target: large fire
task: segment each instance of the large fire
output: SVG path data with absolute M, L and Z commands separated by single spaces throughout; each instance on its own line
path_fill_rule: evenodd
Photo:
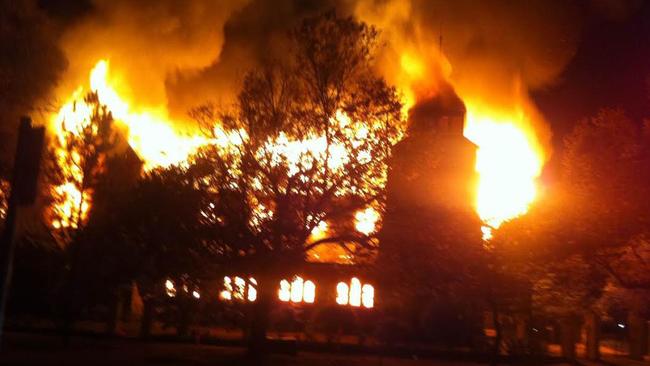
M 109 61 L 100 59 L 90 72 L 89 83 L 89 90 L 97 94 L 98 101 L 110 111 L 119 129 L 124 132 L 130 146 L 143 161 L 145 171 L 160 167 L 185 163 L 202 145 L 213 144 L 225 149 L 233 148 L 247 138 L 246 134 L 224 131 L 217 125 L 212 136 L 207 136 L 197 131 L 184 133 L 173 128 L 174 124 L 164 108 L 145 108 L 133 105 L 117 90 L 128 90 L 128 85 L 120 85 L 118 80 L 113 80 L 109 72 Z M 50 124 L 61 144 L 57 154 L 58 164 L 63 167 L 71 180 L 53 188 L 53 194 L 61 198 L 53 209 L 56 214 L 51 224 L 56 228 L 69 227 L 75 228 L 85 219 L 92 201 L 91 192 L 81 192 L 73 182 L 80 182 L 82 172 L 74 161 L 67 161 L 70 157 L 64 155 L 65 141 L 64 137 L 67 133 L 80 134 L 83 127 L 89 123 L 93 109 L 82 99 L 85 92 L 84 87 L 78 87 L 72 94 L 68 100 L 50 120 Z M 334 170 L 340 168 L 347 160 L 345 147 L 334 144 L 328 147 L 324 136 L 315 136 L 299 141 L 289 140 L 284 134 L 280 134 L 277 138 L 269 142 L 265 148 L 274 153 L 273 159 L 288 161 L 290 170 L 296 170 L 306 163 L 302 160 L 308 155 L 329 156 L 329 165 Z M 355 226 L 359 232 L 368 235 L 375 231 L 379 216 L 374 208 L 369 207 L 355 213 Z M 365 124 L 351 121 L 345 114 L 338 111 L 334 122 L 347 127 L 350 132 L 350 141 L 361 141 L 368 133 L 368 128 Z M 273 215 L 261 203 L 256 211 L 261 215 Z M 322 222 L 316 230 L 322 229 L 321 236 L 327 233 L 327 222 Z M 369 160 L 370 152 L 362 151 Z
M 476 194 L 475 209 L 486 226 L 482 227 L 484 240 L 489 240 L 492 236 L 492 230 L 498 228 L 503 222 L 526 213 L 537 194 L 537 181 L 545 161 L 545 154 L 536 135 L 531 118 L 522 101 L 516 97 L 512 108 L 504 109 L 500 106 L 491 105 L 478 96 L 472 85 L 465 85 L 455 90 L 463 101 L 467 110 L 463 135 L 478 146 L 476 168 L 479 178 Z M 425 98 L 436 91 L 437 83 L 441 78 L 455 86 L 452 75 L 452 67 L 445 55 L 435 50 L 421 55 L 406 47 L 402 50 L 398 69 L 390 68 L 394 81 L 403 91 L 405 108 L 409 108 L 418 102 L 418 98 Z
M 151 108 L 141 109 L 132 105 L 120 94 L 117 83 L 110 78 L 109 71 L 109 61 L 100 59 L 90 73 L 90 90 L 97 93 L 100 104 L 105 105 L 112 114 L 116 122 L 126 129 L 129 144 L 145 163 L 145 169 L 150 169 L 161 166 L 167 166 L 185 161 L 189 155 L 208 142 L 207 138 L 198 134 L 184 134 L 174 129 L 166 111 L 161 108 Z M 83 123 L 87 123 L 90 111 L 79 99 L 84 91 L 81 86 L 60 110 L 53 120 L 53 125 L 58 133 L 63 126 L 68 131 L 77 129 Z
M 544 153 L 538 145 L 533 131 L 522 127 L 528 125 L 524 111 L 520 109 L 510 114 L 499 112 L 487 106 L 466 101 L 467 112 L 464 135 L 478 146 L 476 169 L 479 175 L 476 208 L 480 217 L 487 225 L 484 229 L 484 238 L 489 239 L 491 235 L 491 228 L 497 228 L 505 221 L 526 213 L 537 194 L 536 178 L 541 174 L 544 161 Z
M 572 54 L 566 53 L 549 54 L 549 49 L 559 49 L 556 41 L 567 41 L 564 37 L 545 37 L 543 32 L 553 32 L 559 30 L 553 19 L 527 11 L 532 9 L 523 6 L 524 11 L 510 11 L 517 6 L 502 7 L 469 1 L 442 2 L 428 1 L 356 1 L 355 15 L 380 29 L 388 45 L 378 67 L 386 79 L 402 91 L 406 109 L 439 93 L 441 84 L 449 84 L 464 103 L 467 111 L 463 135 L 478 146 L 476 169 L 479 178 L 476 190 L 475 209 L 485 225 L 483 231 L 485 239 L 490 239 L 492 230 L 498 228 L 502 223 L 525 213 L 538 194 L 537 180 L 548 156 L 548 137 L 546 124 L 528 95 L 529 91 L 555 79 Z M 523 40 L 534 35 L 529 42 Z
M 487 103 L 476 92 L 472 86 L 463 85 L 455 90 L 465 104 L 467 111 L 463 135 L 478 146 L 476 168 L 479 178 L 476 194 L 475 210 L 486 225 L 482 228 L 484 239 L 489 240 L 492 236 L 492 230 L 497 228 L 505 221 L 526 213 L 537 194 L 537 181 L 545 161 L 545 155 L 534 130 L 532 121 L 522 100 L 515 98 L 514 107 L 507 109 Z M 399 70 L 394 78 L 404 92 L 404 102 L 406 109 L 418 102 L 418 94 L 423 94 L 424 98 L 437 88 L 437 80 L 441 78 L 456 86 L 452 76 L 452 67 L 445 55 L 439 52 L 430 52 L 424 56 L 417 56 L 412 50 L 405 48 L 400 59 Z M 425 57 L 431 58 L 429 69 Z
M 467 114 L 464 135 L 479 146 L 476 169 L 480 177 L 477 192 L 476 211 L 487 225 L 484 229 L 485 237 L 489 239 L 491 228 L 498 228 L 501 223 L 526 212 L 529 205 L 536 197 L 536 179 L 541 172 L 545 155 L 536 140 L 534 131 L 524 128 L 527 117 L 523 107 L 512 111 L 500 111 L 478 100 L 466 100 Z M 100 59 L 90 73 L 89 90 L 97 93 L 99 102 L 110 110 L 118 126 L 125 131 L 129 144 L 143 161 L 145 170 L 182 163 L 201 146 L 212 142 L 225 147 L 230 144 L 236 144 L 238 136 L 230 136 L 218 130 L 215 140 L 195 131 L 188 133 L 176 130 L 164 108 L 143 108 L 133 105 L 123 95 L 122 90 L 128 90 L 128 85 L 121 85 L 109 75 L 109 61 Z M 85 89 L 79 87 L 51 119 L 51 126 L 60 138 L 65 131 L 75 131 L 88 122 L 92 109 L 81 100 Z M 74 184 L 68 182 L 54 188 L 54 193 L 68 198 L 55 208 L 61 218 L 52 222 L 55 227 L 74 227 L 77 223 L 69 218 L 79 215 L 84 218 L 91 203 L 91 197 L 82 196 Z M 321 154 L 325 148 L 322 139 L 304 142 L 284 141 L 281 136 L 276 143 L 278 153 L 290 160 L 306 148 Z M 355 217 L 357 231 L 368 234 L 374 231 L 378 215 L 374 209 L 370 208 L 358 212 Z M 426 76 L 421 60 L 405 55 L 401 63 L 407 74 L 416 78 Z M 335 167 L 345 157 L 333 150 L 330 158 Z M 407 90 L 405 103 L 408 107 L 414 103 L 414 94 Z M 71 163 L 67 167 L 73 176 L 80 174 Z M 345 115 L 337 115 L 342 123 L 351 123 Z M 356 138 L 363 138 L 363 129 L 358 129 Z
M 106 106 L 111 113 L 119 129 L 126 131 L 128 143 L 143 161 L 145 170 L 183 162 L 199 147 L 208 142 L 208 139 L 197 134 L 187 135 L 175 130 L 165 111 L 161 109 L 149 108 L 142 110 L 132 106 L 120 94 L 109 76 L 109 63 L 105 60 L 99 60 L 90 73 L 89 90 L 96 93 L 100 104 Z M 54 213 L 52 223 L 54 228 L 69 227 L 76 228 L 86 217 L 92 201 L 91 192 L 81 192 L 78 184 L 82 179 L 82 170 L 73 151 L 71 156 L 66 155 L 66 134 L 80 135 L 84 127 L 89 124 L 94 109 L 82 98 L 87 91 L 81 86 L 72 93 L 67 101 L 50 120 L 50 126 L 54 131 L 59 143 L 59 148 L 56 153 L 57 162 L 65 171 L 68 181 L 53 188 L 53 194 L 59 198 L 53 209 Z

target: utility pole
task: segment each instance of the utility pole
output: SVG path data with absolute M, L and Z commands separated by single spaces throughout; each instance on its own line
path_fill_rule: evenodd
M 7 215 L 5 220 L 3 233 L 0 243 L 0 272 L 2 276 L 0 280 L 0 341 L 3 332 L 7 302 L 12 277 L 17 219 L 20 208 L 34 204 L 37 190 L 37 184 L 44 140 L 44 127 L 35 128 L 31 126 L 31 118 L 23 117 L 20 122 L 17 146 L 14 161 Z

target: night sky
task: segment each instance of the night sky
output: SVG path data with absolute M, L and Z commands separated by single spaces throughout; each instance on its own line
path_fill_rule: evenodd
M 554 141 L 556 148 L 561 143 L 561 139 L 579 119 L 595 115 L 601 107 L 622 107 L 630 117 L 640 122 L 644 118 L 650 118 L 650 26 L 650 2 L 646 1 L 639 9 L 622 20 L 614 20 L 592 19 L 588 21 L 583 30 L 576 54 L 554 86 L 535 93 L 533 97 L 551 125 L 554 133 Z

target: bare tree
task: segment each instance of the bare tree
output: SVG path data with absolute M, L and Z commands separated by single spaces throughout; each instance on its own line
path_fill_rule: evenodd
M 90 93 L 80 102 L 85 107 L 90 108 L 90 113 L 80 123 L 71 123 L 65 119 L 61 121 L 60 133 L 53 137 L 53 141 L 49 150 L 46 166 L 46 176 L 51 189 L 49 193 L 51 202 L 50 207 L 46 215 L 48 222 L 54 227 L 57 237 L 65 244 L 70 243 L 86 221 L 93 189 L 97 186 L 100 177 L 104 170 L 104 163 L 108 154 L 117 144 L 117 135 L 113 125 L 113 119 L 111 113 L 99 101 L 96 93 Z
M 261 69 L 250 72 L 246 77 L 234 111 L 216 111 L 207 105 L 193 111 L 195 118 L 209 121 L 216 143 L 199 154 L 197 166 L 206 171 L 205 183 L 216 199 L 210 214 L 214 219 L 215 237 L 224 240 L 225 255 L 244 270 L 254 271 L 259 285 L 251 336 L 251 352 L 263 351 L 269 311 L 279 279 L 303 260 L 309 249 L 326 244 L 337 245 L 350 252 L 374 246 L 372 237 L 355 231 L 339 232 L 316 241 L 309 241 L 310 235 L 320 223 L 352 216 L 355 211 L 370 206 L 383 210 L 388 159 L 393 145 L 402 135 L 401 105 L 397 93 L 372 71 L 373 52 L 376 46 L 376 30 L 351 18 L 339 18 L 333 12 L 322 16 L 306 19 L 289 36 L 291 53 L 287 60 L 268 62 Z M 212 117 L 219 116 L 218 124 Z
M 90 198 L 104 171 L 107 154 L 116 146 L 117 138 L 111 113 L 100 103 L 96 93 L 88 93 L 82 101 L 75 102 L 89 110 L 80 120 L 61 120 L 60 132 L 54 138 L 45 161 L 45 185 L 49 190 L 45 192 L 48 199 L 45 218 L 60 246 L 65 248 L 66 270 L 62 296 L 63 319 L 62 323 L 64 336 L 67 342 L 74 321 L 83 304 L 81 286 L 83 276 L 81 262 L 81 248 L 83 240 L 79 240 L 79 234 L 87 222 L 87 214 L 90 207 Z

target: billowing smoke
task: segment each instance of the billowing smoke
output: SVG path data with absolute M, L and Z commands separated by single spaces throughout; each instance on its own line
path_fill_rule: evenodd
M 574 55 L 579 44 L 581 28 L 588 22 L 600 19 L 622 20 L 638 7 L 638 1 L 595 0 L 587 2 L 524 1 L 420 0 L 358 0 L 353 10 L 360 19 L 375 25 L 382 30 L 387 46 L 380 63 L 380 68 L 387 79 L 400 87 L 410 103 L 435 95 L 442 80 L 448 80 L 466 103 L 479 103 L 498 110 L 499 114 L 525 113 L 531 123 L 541 149 L 550 154 L 550 130 L 529 97 L 529 91 L 549 87 L 560 81 L 561 74 Z
M 532 122 L 542 148 L 548 151 L 549 131 L 528 97 L 530 90 L 549 86 L 555 82 L 575 52 L 586 7 L 596 12 L 624 16 L 630 7 L 626 2 L 596 1 L 589 5 L 566 2 L 532 1 L 523 2 L 509 1 L 380 0 L 278 1 L 252 0 L 202 1 L 163 0 L 159 1 L 94 0 L 90 11 L 65 32 L 62 45 L 70 65 L 60 95 L 65 95 L 86 79 L 88 71 L 97 60 L 106 58 L 110 60 L 112 74 L 121 79 L 129 99 L 139 104 L 165 107 L 175 120 L 185 118 L 189 108 L 206 100 L 227 103 L 231 102 L 246 71 L 266 58 L 281 57 L 286 31 L 304 17 L 332 9 L 343 15 L 351 15 L 376 26 L 382 33 L 385 43 L 378 61 L 380 71 L 391 82 L 401 88 L 409 104 L 435 94 L 442 79 L 450 82 L 465 102 L 477 100 L 508 113 L 523 107 Z
M 537 180 L 551 153 L 551 130 L 530 97 L 530 91 L 552 85 L 558 78 L 575 53 L 577 48 L 582 24 L 594 9 L 607 9 L 610 1 L 600 1 L 596 4 L 540 1 L 484 1 L 460 0 L 456 1 L 432 0 L 359 0 L 355 7 L 355 15 L 382 30 L 387 46 L 377 65 L 385 77 L 404 92 L 407 104 L 426 105 L 435 101 L 449 82 L 464 102 L 467 112 L 463 134 L 478 146 L 476 169 L 479 175 L 476 206 L 478 214 L 489 227 L 496 228 L 504 221 L 525 213 L 540 191 Z M 485 239 L 489 238 L 491 229 L 485 228 Z
M 245 73 L 266 60 L 281 59 L 286 56 L 287 33 L 304 17 L 311 16 L 333 9 L 342 15 L 350 14 L 349 5 L 337 0 L 315 1 L 277 0 L 273 1 L 263 0 L 249 1 L 241 10 L 233 14 L 224 27 L 225 40 L 219 58 L 199 73 L 185 73 L 168 84 L 169 92 L 175 96 L 171 102 L 172 109 L 178 111 L 206 100 L 227 105 L 233 101 Z
M 57 46 L 58 33 L 49 18 L 38 7 L 34 1 L 20 1 L 0 0 L 0 180 L 8 176 L 12 165 L 18 126 L 20 115 L 37 112 L 34 107 L 40 104 L 44 104 L 43 99 L 47 97 L 51 88 L 58 80 L 61 73 L 66 67 L 65 57 Z
M 492 227 L 526 212 L 538 193 L 537 180 L 550 153 L 550 128 L 530 98 L 530 91 L 553 85 L 575 53 L 584 20 L 600 12 L 620 19 L 629 11 L 629 4 L 603 0 L 592 3 L 533 1 L 415 0 L 226 0 L 217 2 L 209 0 L 184 1 L 180 0 L 90 0 L 92 5 L 66 29 L 60 44 L 70 64 L 57 95 L 68 100 L 69 110 L 75 111 L 68 95 L 80 85 L 84 85 L 89 70 L 97 63 L 93 79 L 101 99 L 127 127 L 129 145 L 152 166 L 167 165 L 184 160 L 203 141 L 196 130 L 194 136 L 180 135 L 170 128 L 171 120 L 184 125 L 190 108 L 207 101 L 228 105 L 233 102 L 245 73 L 266 59 L 283 58 L 287 53 L 287 32 L 305 17 L 334 9 L 341 16 L 352 15 L 378 28 L 383 41 L 376 60 L 377 71 L 402 92 L 406 106 L 437 106 L 435 98 L 445 91 L 460 98 L 467 110 L 463 134 L 478 146 L 476 169 L 479 175 L 477 209 L 482 219 Z M 110 65 L 96 62 L 106 58 Z M 431 109 L 419 108 L 428 114 Z
M 62 40 L 62 46 L 70 64 L 62 89 L 69 91 L 84 83 L 88 76 L 88 72 L 99 59 L 109 59 L 112 75 L 120 79 L 121 90 L 130 100 L 146 106 L 166 108 L 169 101 L 166 85 L 181 75 L 199 72 L 218 60 L 224 41 L 223 26 L 229 18 L 246 4 L 246 0 L 208 1 L 158 0 L 154 1 L 96 0 L 90 12 L 67 30 Z
M 442 80 L 449 80 L 465 102 L 475 100 L 510 113 L 517 108 L 525 107 L 532 120 L 537 122 L 536 129 L 543 145 L 549 141 L 547 130 L 528 99 L 528 90 L 547 86 L 555 81 L 574 54 L 579 34 L 579 10 L 573 4 L 543 1 L 523 2 L 501 1 L 478 2 L 474 1 L 384 1 L 362 0 L 357 4 L 356 13 L 360 18 L 378 26 L 384 33 L 388 46 L 381 67 L 387 77 L 411 94 L 412 102 L 423 99 L 435 93 Z
M 308 1 L 280 0 L 276 1 L 254 0 L 198 1 L 167 0 L 157 1 L 93 0 L 89 10 L 76 22 L 67 28 L 60 44 L 71 64 L 56 95 L 65 97 L 78 86 L 84 84 L 93 65 L 100 59 L 109 59 L 112 75 L 120 80 L 120 93 L 137 104 L 149 107 L 165 107 L 175 120 L 186 118 L 188 109 L 207 100 L 223 103 L 231 103 L 245 73 L 265 58 L 282 57 L 282 45 L 286 40 L 286 32 L 304 17 L 334 8 L 343 13 L 349 13 L 348 6 L 330 1 Z

